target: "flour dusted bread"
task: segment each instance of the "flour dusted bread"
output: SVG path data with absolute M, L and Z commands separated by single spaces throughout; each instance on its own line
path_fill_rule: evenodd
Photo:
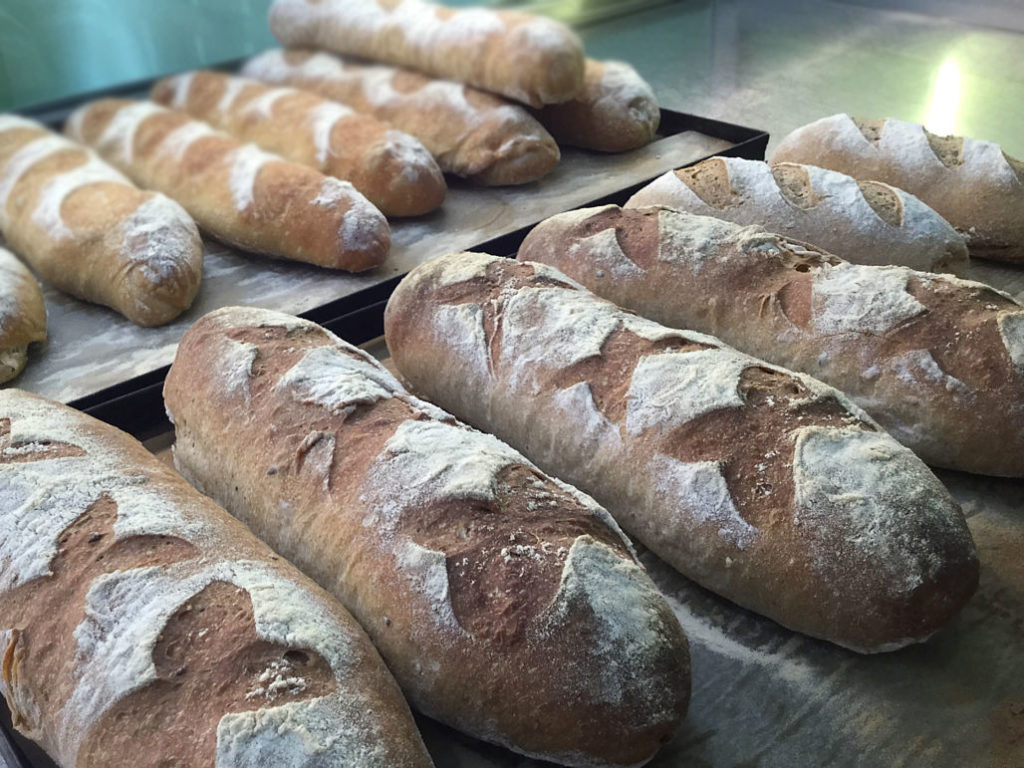
M 633 766 L 647 761 L 674 730 L 688 705 L 689 673 L 685 638 L 670 608 L 637 561 L 626 539 L 605 511 L 587 497 L 549 477 L 499 440 L 468 428 L 434 406 L 409 395 L 379 363 L 311 322 L 263 310 L 228 308 L 206 315 L 185 334 L 165 384 L 165 402 L 176 429 L 175 461 L 184 473 L 342 601 L 368 632 L 416 709 L 473 735 L 526 754 L 572 766 Z
M 473 425 L 490 430 L 555 475 L 593 494 L 631 534 L 685 575 L 725 597 L 796 630 L 864 652 L 884 651 L 926 639 L 957 613 L 977 587 L 978 567 L 974 546 L 960 509 L 927 467 L 833 388 L 734 351 L 709 336 L 666 328 L 603 301 L 549 266 L 476 254 L 450 254 L 417 267 L 397 286 L 384 316 L 388 345 L 399 372 L 415 389 Z
M 417 72 L 383 65 L 351 61 L 324 52 L 271 50 L 250 59 L 243 67 L 243 74 L 271 83 L 284 84 L 308 90 L 389 123 L 420 140 L 446 172 L 486 185 L 517 185 L 534 181 L 553 171 L 561 156 L 555 140 L 525 108 L 489 93 L 453 81 L 437 79 Z
M 268 766 L 391 768 L 429 768 L 430 762 L 400 691 L 364 632 L 339 605 L 128 435 L 70 408 L 18 390 L 0 391 L 0 584 L 0 688 L 10 708 L 15 727 L 41 745 L 62 768 L 190 768 Z
M 747 353 L 811 375 L 838 388 L 877 419 L 886 430 L 930 464 L 958 470 L 1024 477 L 1024 308 L 1007 296 L 979 283 L 897 267 L 852 265 L 809 245 L 755 228 L 657 207 L 630 210 L 609 206 L 562 213 L 538 225 L 523 242 L 518 258 L 551 265 L 607 299 L 669 326 L 709 333 Z
M 584 89 L 574 98 L 562 104 L 550 105 L 537 112 L 537 117 L 559 143 L 606 152 L 623 152 L 644 146 L 653 140 L 660 121 L 660 108 L 651 86 L 627 62 L 586 60 Z
M 421 0 L 275 0 L 269 11 L 270 30 L 285 46 L 318 48 L 418 70 L 427 74 L 463 82 L 537 107 L 572 99 L 583 86 L 584 62 L 582 43 L 567 26 L 552 20 L 528 14 L 475 7 L 456 10 Z
M 108 306 L 137 324 L 149 326 L 167 323 L 189 307 L 198 290 L 202 274 L 202 245 L 196 225 L 181 207 L 163 195 L 140 190 L 91 151 L 49 131 L 42 124 L 14 115 L 0 115 L 0 230 L 9 246 L 43 278 L 59 289 L 78 298 Z
M 327 175 L 350 182 L 387 216 L 416 216 L 430 212 L 442 204 L 447 186 L 436 162 L 419 141 L 381 121 L 306 91 L 270 86 L 248 79 L 211 71 L 198 71 L 160 80 L 151 91 L 154 102 L 182 110 L 245 141 L 250 141 L 287 159 L 312 167 Z
M 788 161 L 807 163 L 842 172 L 859 179 L 874 179 L 906 190 L 937 211 L 966 237 L 972 256 L 1015 262 L 1024 262 L 1024 162 L 1008 155 L 996 143 L 957 136 L 937 136 L 920 125 L 895 119 L 865 119 L 837 113 L 793 131 L 780 142 L 773 155 L 773 162 Z
M 46 312 L 41 289 L 29 270 L 10 252 L 0 246 L 0 384 L 6 383 L 17 376 L 23 369 L 27 361 L 28 344 L 42 342 L 46 340 Z
M 877 181 L 859 181 L 844 174 L 808 165 L 781 162 L 769 167 L 765 162 L 718 156 L 686 168 L 668 172 L 637 192 L 626 204 L 628 208 L 663 205 L 689 213 L 710 216 L 745 225 L 759 225 L 788 237 L 808 242 L 851 262 L 872 265 L 900 265 L 924 271 L 964 274 L 968 261 L 967 247 L 962 237 L 938 214 L 911 194 Z
M 349 271 L 361 271 L 381 265 L 390 249 L 390 232 L 385 217 L 350 184 L 240 142 L 181 111 L 167 109 L 152 102 L 106 98 L 80 107 L 69 119 L 65 130 L 70 136 L 93 147 L 142 186 L 166 193 L 184 206 L 203 229 L 220 240 L 257 253 Z

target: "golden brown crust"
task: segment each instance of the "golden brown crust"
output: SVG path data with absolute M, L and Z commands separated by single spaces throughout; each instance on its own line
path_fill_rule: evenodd
M 19 374 L 27 359 L 26 352 L 28 344 L 46 341 L 46 311 L 40 286 L 30 272 L 15 256 L 5 249 L 0 248 L 0 384 L 10 380 Z

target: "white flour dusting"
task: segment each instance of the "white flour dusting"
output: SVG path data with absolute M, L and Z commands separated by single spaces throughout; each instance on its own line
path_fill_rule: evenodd
M 96 146 L 100 152 L 114 154 L 124 166 L 130 166 L 133 160 L 135 136 L 141 123 L 152 115 L 166 113 L 166 109 L 152 102 L 146 101 L 138 101 L 123 106 L 114 113 L 102 132 L 96 140 Z
M 812 292 L 813 321 L 818 332 L 825 334 L 852 333 L 885 333 L 903 322 L 925 312 L 927 308 L 908 292 L 907 283 L 913 272 L 903 267 L 867 267 L 850 264 L 824 265 L 814 274 Z
M 1012 363 L 1020 372 L 1024 372 L 1024 312 L 1018 311 L 1001 312 L 998 317 L 997 322 L 1001 338 Z
M 243 144 L 229 153 L 225 158 L 225 162 L 229 164 L 229 187 L 237 211 L 244 211 L 254 204 L 255 185 L 259 172 L 264 165 L 271 162 L 277 162 L 281 159 L 276 156 L 263 151 L 253 144 Z
M 331 132 L 340 119 L 351 117 L 354 113 L 350 108 L 331 101 L 324 101 L 309 112 L 307 119 L 312 133 L 317 162 L 322 165 L 326 163 L 331 153 Z

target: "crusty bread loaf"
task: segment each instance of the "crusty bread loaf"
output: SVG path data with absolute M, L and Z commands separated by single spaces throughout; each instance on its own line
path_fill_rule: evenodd
M 550 19 L 523 13 L 478 8 L 452 9 L 421 0 L 275 0 L 269 11 L 270 30 L 285 46 L 317 48 L 405 67 L 472 85 L 537 107 L 574 98 L 583 86 L 584 62 L 582 43 L 568 27 Z
M 734 351 L 709 336 L 666 328 L 601 300 L 549 266 L 476 254 L 451 254 L 416 267 L 395 290 L 384 317 L 388 343 L 396 367 L 415 389 L 463 419 L 506 440 L 547 471 L 593 494 L 631 534 L 684 574 L 725 597 L 796 630 L 863 652 L 886 651 L 925 639 L 954 616 L 977 588 L 978 564 L 971 536 L 958 506 L 924 464 L 836 390 L 804 375 L 792 373 Z
M 46 311 L 40 286 L 30 272 L 12 253 L 0 246 L 0 384 L 6 383 L 17 376 L 23 369 L 27 361 L 27 350 L 30 343 L 46 341 Z
M 175 460 L 184 473 L 347 605 L 371 636 L 414 706 L 436 719 L 516 751 L 573 766 L 625 766 L 645 763 L 672 733 L 688 704 L 689 674 L 685 639 L 671 609 L 637 562 L 629 544 L 610 517 L 588 497 L 544 475 L 520 455 L 490 436 L 471 430 L 433 406 L 410 396 L 378 362 L 312 323 L 269 311 L 228 307 L 205 316 L 185 334 L 166 382 L 165 401 L 176 428 Z
M 277 49 L 252 57 L 242 68 L 243 74 L 271 83 L 289 85 L 308 90 L 389 123 L 422 141 L 444 171 L 486 185 L 516 185 L 534 181 L 553 171 L 561 156 L 555 140 L 525 108 L 491 94 L 456 82 L 436 79 L 413 71 L 388 66 L 349 61 L 327 53 L 310 51 L 286 51 Z
M 560 104 L 547 106 L 536 112 L 538 119 L 559 143 L 606 152 L 623 152 L 646 145 L 653 140 L 660 122 L 660 109 L 652 88 L 629 64 L 619 61 L 601 61 L 586 59 L 584 88 L 574 99 Z
M 289 160 L 311 166 L 325 174 L 349 181 L 387 216 L 418 216 L 434 210 L 443 203 L 446 187 L 443 175 L 435 160 L 417 139 L 394 129 L 386 123 L 309 92 L 288 88 L 273 88 L 253 80 L 210 71 L 198 71 L 160 80 L 150 94 L 155 102 L 184 111 L 245 141 L 250 141 Z
M 400 691 L 364 632 L 341 606 L 126 434 L 70 408 L 18 390 L 0 391 L 0 642 L 0 688 L 10 708 L 15 727 L 41 745 L 62 768 L 205 768 L 212 766 L 338 766 L 427 768 L 431 763 Z
M 0 231 L 10 245 L 42 278 L 75 297 L 110 307 L 137 324 L 149 326 L 167 323 L 189 307 L 198 290 L 202 275 L 202 244 L 195 224 L 182 207 L 163 195 L 142 191 L 87 149 L 50 132 L 42 124 L 14 115 L 0 115 Z
M 521 244 L 519 259 L 547 263 L 607 299 L 668 326 L 712 334 L 744 352 L 811 375 L 843 391 L 930 465 L 987 474 L 1024 477 L 1024 306 L 983 284 L 903 268 L 852 265 L 813 247 L 765 231 L 664 208 L 623 209 L 607 206 L 560 214 L 538 225 Z
M 852 263 L 875 265 L 900 265 L 924 271 L 964 274 L 969 260 L 964 240 L 940 215 L 908 193 L 876 181 L 859 181 L 840 173 L 806 165 L 779 163 L 769 167 L 765 162 L 717 156 L 693 166 L 666 173 L 636 193 L 625 205 L 629 208 L 662 205 L 690 213 L 711 216 L 745 225 L 759 225 L 788 237 L 809 242 Z
M 385 218 L 352 185 L 235 140 L 180 111 L 168 110 L 149 101 L 105 99 L 81 106 L 69 119 L 65 130 L 70 136 L 92 146 L 142 186 L 164 192 L 182 204 L 205 231 L 223 241 L 257 253 L 349 271 L 361 271 L 381 265 L 390 249 L 390 231 Z
M 808 163 L 842 172 L 859 179 L 876 179 L 906 190 L 937 211 L 964 235 L 972 256 L 1016 262 L 1024 261 L 1024 161 L 1008 156 L 996 143 L 955 136 L 940 136 L 930 133 L 920 125 L 890 118 L 880 120 L 856 118 L 845 114 L 838 114 L 816 121 L 785 136 L 774 151 L 773 160 Z

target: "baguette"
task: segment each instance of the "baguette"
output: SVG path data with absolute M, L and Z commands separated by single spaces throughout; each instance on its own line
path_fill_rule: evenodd
M 62 768 L 203 768 L 214 766 L 326 766 L 427 768 L 431 763 L 400 691 L 364 632 L 342 607 L 129 436 L 73 409 L 18 390 L 0 391 L 0 562 L 0 686 L 17 729 L 40 744 Z
M 286 88 L 272 88 L 255 81 L 220 73 L 198 71 L 163 79 L 152 88 L 151 97 L 157 103 L 184 111 L 245 141 L 250 141 L 289 160 L 315 168 L 322 173 L 349 181 L 387 216 L 418 216 L 436 209 L 443 203 L 446 189 L 443 174 L 434 159 L 418 140 L 372 117 L 304 91 Z
M 269 311 L 228 307 L 205 316 L 185 334 L 165 384 L 165 401 L 176 428 L 175 461 L 184 473 L 343 602 L 367 630 L 416 709 L 466 732 L 525 754 L 574 766 L 625 766 L 645 763 L 671 734 L 686 709 L 690 683 L 686 642 L 671 609 L 637 562 L 629 544 L 607 513 L 584 495 L 541 474 L 531 463 L 492 437 L 467 428 L 433 406 L 410 396 L 378 362 L 312 323 Z
M 926 466 L 837 391 L 817 381 L 746 356 L 705 335 L 662 327 L 602 301 L 549 266 L 476 254 L 452 254 L 416 267 L 395 290 L 385 313 L 386 335 L 395 365 L 416 390 L 469 423 L 492 431 L 551 473 L 588 491 L 638 540 L 685 575 L 721 595 L 790 628 L 862 652 L 886 651 L 925 639 L 956 615 L 977 587 L 978 565 L 974 545 L 960 509 Z
M 773 154 L 773 161 L 805 162 L 842 172 L 859 179 L 876 179 L 904 189 L 937 211 L 964 235 L 972 256 L 1014 262 L 1024 262 L 1024 162 L 1007 155 L 996 143 L 955 136 L 936 136 L 919 125 L 890 118 L 881 120 L 861 119 L 838 113 L 800 128 L 783 138 Z
M 44 342 L 46 338 L 46 312 L 41 289 L 29 270 L 10 252 L 0 246 L 0 385 L 16 377 L 24 368 L 27 361 L 27 351 L 29 343 Z
M 390 246 L 390 233 L 385 217 L 349 184 L 240 142 L 179 111 L 168 110 L 151 102 L 105 99 L 81 106 L 70 118 L 65 129 L 70 136 L 93 147 L 142 186 L 158 190 L 178 200 L 208 233 L 227 243 L 256 253 L 355 272 L 377 267 L 385 260 Z
M 570 29 L 559 22 L 529 14 L 480 8 L 451 9 L 421 0 L 274 0 L 269 13 L 270 30 L 285 46 L 317 48 L 417 70 L 426 74 L 458 81 L 537 107 L 574 98 L 583 86 L 584 62 L 582 43 Z
M 762 230 L 662 208 L 624 209 L 608 206 L 560 214 L 538 225 L 520 245 L 519 259 L 547 263 L 607 299 L 668 326 L 712 334 L 744 352 L 811 375 L 843 391 L 895 437 L 931 465 L 983 474 L 1024 477 L 1024 308 L 1007 296 L 982 284 L 903 268 L 852 265 L 813 247 Z
M 537 118 L 559 143 L 604 152 L 624 152 L 644 146 L 653 140 L 660 122 L 660 108 L 651 86 L 628 63 L 617 61 L 598 61 L 587 58 L 583 91 L 573 99 L 562 104 L 547 106 L 536 112 Z
M 941 216 L 907 192 L 876 181 L 859 181 L 834 171 L 790 163 L 767 164 L 738 158 L 715 157 L 687 168 L 670 171 L 636 193 L 625 205 L 630 208 L 663 205 L 693 214 L 711 216 L 744 225 L 758 225 L 788 237 L 808 242 L 853 263 L 873 265 L 900 265 L 924 271 L 964 274 L 968 263 L 968 249 L 963 239 Z
M 518 185 L 534 181 L 553 171 L 561 156 L 555 140 L 526 109 L 499 97 L 459 83 L 432 78 L 420 73 L 388 66 L 352 62 L 323 52 L 270 50 L 247 61 L 241 73 L 271 83 L 289 85 L 308 90 L 389 123 L 420 140 L 437 161 L 442 170 L 484 185 Z
M 202 245 L 196 225 L 181 207 L 163 195 L 140 190 L 92 152 L 53 133 L 39 123 L 14 115 L 0 115 L 0 230 L 9 245 L 44 279 L 71 296 L 112 308 L 140 326 L 167 324 L 190 306 L 199 288 L 202 275 Z

